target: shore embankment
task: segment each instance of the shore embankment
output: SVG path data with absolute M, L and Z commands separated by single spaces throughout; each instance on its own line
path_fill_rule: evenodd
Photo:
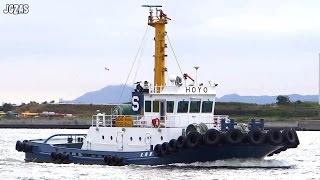
M 35 128 L 64 129 L 85 129 L 89 128 L 92 124 L 92 120 L 90 119 L 53 119 L 37 118 L 31 119 L 33 118 L 30 118 L 26 119 L 0 119 L 0 128 Z M 305 120 L 275 121 L 266 121 L 265 124 L 265 129 L 276 128 L 281 128 L 279 129 L 288 128 L 293 128 L 297 130 L 316 131 L 320 131 L 320 119 L 318 120 Z
M 292 121 L 275 121 L 265 122 L 265 127 L 266 129 L 275 128 L 281 128 L 279 129 L 288 128 L 293 128 L 297 130 L 304 131 L 320 131 L 320 120 L 305 120 L 297 121 L 299 120 L 294 121 L 290 120 Z
M 83 119 L 43 119 L 36 118 L 32 119 L 33 118 L 27 119 L 13 119 L 15 120 L 9 119 L 1 119 L 0 122 L 0 128 L 33 128 L 37 129 L 38 128 L 59 129 L 87 129 L 92 125 L 92 121 L 91 119 L 87 120 Z

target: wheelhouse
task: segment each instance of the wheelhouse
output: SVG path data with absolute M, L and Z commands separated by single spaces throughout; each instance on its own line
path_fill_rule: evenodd
M 215 99 L 216 93 L 215 86 L 188 86 L 176 85 L 166 86 L 162 88 L 154 86 L 148 85 L 143 87 L 138 84 L 135 90 L 132 94 L 132 110 L 134 114 L 143 116 L 142 119 L 146 122 L 146 126 L 150 127 L 155 126 L 152 122 L 152 120 L 160 120 L 160 127 L 185 127 L 190 124 L 195 123 L 205 123 L 208 127 L 212 126 L 213 122 Z M 161 91 L 157 91 L 157 89 L 162 89 Z

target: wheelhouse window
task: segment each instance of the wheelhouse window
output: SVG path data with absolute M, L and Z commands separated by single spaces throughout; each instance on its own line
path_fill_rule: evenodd
M 199 113 L 200 111 L 200 109 L 201 101 L 191 101 L 190 104 L 190 108 L 189 112 L 192 113 Z
M 159 112 L 159 101 L 153 101 L 153 112 Z
M 212 113 L 213 101 L 203 101 L 202 104 L 202 113 Z
M 145 112 L 151 112 L 151 101 L 145 101 Z
M 167 113 L 173 113 L 174 109 L 174 101 L 167 101 L 167 103 L 166 107 Z
M 179 101 L 178 104 L 178 113 L 187 113 L 188 111 L 189 101 Z

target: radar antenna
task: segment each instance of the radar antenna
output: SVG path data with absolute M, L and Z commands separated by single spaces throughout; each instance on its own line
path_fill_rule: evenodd
M 156 7 L 162 7 L 162 5 L 142 5 L 142 7 L 147 7 L 151 8 Z

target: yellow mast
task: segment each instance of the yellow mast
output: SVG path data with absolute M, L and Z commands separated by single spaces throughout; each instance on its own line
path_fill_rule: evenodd
M 165 40 L 166 33 L 165 26 L 170 18 L 168 18 L 166 14 L 164 14 L 162 10 L 156 8 L 156 13 L 154 17 L 152 7 L 162 7 L 160 6 L 154 6 L 146 5 L 142 7 L 148 7 L 150 8 L 148 20 L 148 25 L 149 25 L 155 28 L 155 39 L 154 37 L 155 43 L 155 48 L 154 61 L 155 59 L 154 68 L 154 86 L 157 87 L 154 91 L 159 92 L 164 88 L 165 84 L 165 72 L 168 70 L 165 66 L 165 59 L 166 55 L 165 53 L 165 49 L 167 46 Z

